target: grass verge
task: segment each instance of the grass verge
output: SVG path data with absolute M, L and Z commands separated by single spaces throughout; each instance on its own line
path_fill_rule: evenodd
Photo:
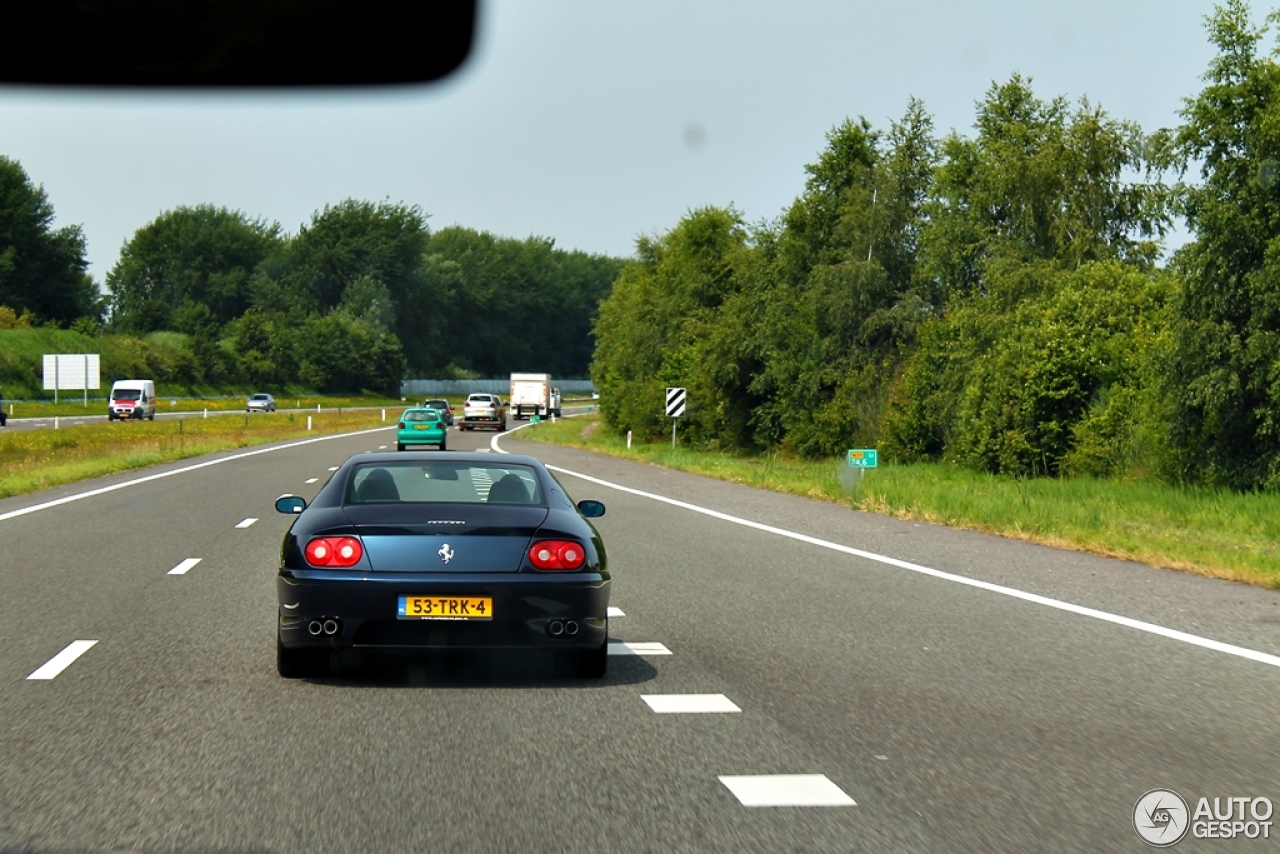
M 102 423 L 54 430 L 0 431 L 0 498 L 59 486 L 86 479 L 231 449 L 307 437 L 394 425 L 395 414 L 388 409 L 386 423 L 378 410 L 351 410 L 316 413 L 262 413 L 242 418 L 231 416 L 134 423 Z M 307 429 L 308 416 L 313 429 Z
M 1023 480 L 980 473 L 941 464 L 890 465 L 869 472 L 857 483 L 842 461 L 815 462 L 772 455 L 755 457 L 671 447 L 668 443 L 636 444 L 628 450 L 624 437 L 611 434 L 596 415 L 539 424 L 520 432 L 519 438 L 585 449 L 748 485 L 841 504 L 866 511 L 972 530 L 1280 589 L 1280 496 L 1078 478 Z

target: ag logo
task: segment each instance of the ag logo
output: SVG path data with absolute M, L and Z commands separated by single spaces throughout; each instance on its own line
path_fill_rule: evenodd
M 454 551 L 450 548 L 449 544 L 444 543 L 438 553 L 446 565 L 450 562 L 454 555 Z
M 1186 803 L 1175 791 L 1164 789 L 1154 789 L 1144 794 L 1135 805 L 1133 815 L 1134 826 L 1141 839 L 1155 847 L 1165 847 L 1172 846 L 1183 838 L 1189 826 L 1189 811 Z

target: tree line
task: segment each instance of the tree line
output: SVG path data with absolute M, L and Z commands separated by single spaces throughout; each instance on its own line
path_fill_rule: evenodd
M 149 339 L 172 351 L 175 332 L 184 346 L 179 357 L 151 358 L 165 380 L 189 387 L 304 387 L 324 392 L 397 392 L 405 375 L 463 378 L 529 369 L 566 377 L 586 375 L 592 352 L 590 330 L 595 311 L 622 266 L 622 260 L 558 248 L 548 238 L 509 239 L 457 226 L 431 231 L 419 206 L 350 200 L 325 207 L 290 236 L 275 223 L 213 205 L 174 208 L 137 230 L 124 247 L 101 292 L 86 272 L 84 236 L 78 227 L 52 229 L 53 207 L 16 162 L 0 156 L 0 248 L 0 306 L 9 308 L 8 326 L 52 325 L 88 333 L 130 336 L 145 350 Z
M 840 123 L 807 173 L 804 191 L 774 222 L 750 223 L 733 207 L 693 210 L 664 235 L 644 236 L 599 313 L 593 374 L 608 424 L 657 438 L 664 430 L 662 387 L 685 386 L 691 399 L 684 436 L 705 446 L 825 456 L 858 446 L 877 446 L 893 461 L 943 460 L 1016 477 L 1074 474 L 1220 484 L 1243 490 L 1280 488 L 1280 135 L 1280 69 L 1243 1 L 1230 0 L 1205 19 L 1217 54 L 1204 75 L 1205 89 L 1186 100 L 1179 127 L 1149 133 L 1087 101 L 1039 98 L 1021 75 L 991 86 L 977 105 L 973 135 L 938 135 L 923 104 L 913 98 L 900 119 L 879 130 L 864 119 Z M 1162 239 L 1180 216 L 1194 237 L 1162 263 Z

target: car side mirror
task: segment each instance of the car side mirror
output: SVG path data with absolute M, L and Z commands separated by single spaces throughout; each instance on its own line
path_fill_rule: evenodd
M 577 503 L 577 507 L 579 511 L 584 517 L 591 518 L 597 518 L 605 515 L 606 509 L 605 505 L 601 502 L 592 500 L 584 500 Z
M 275 507 L 278 512 L 285 514 L 299 514 L 305 509 L 307 505 L 304 499 L 298 496 L 286 495 L 277 499 L 275 503 Z

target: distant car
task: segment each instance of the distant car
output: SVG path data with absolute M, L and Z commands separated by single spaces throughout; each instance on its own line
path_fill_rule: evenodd
M 482 393 L 474 393 L 469 395 L 464 403 L 463 412 L 463 418 L 459 426 L 461 430 L 471 430 L 477 427 L 492 427 L 500 432 L 506 430 L 506 408 L 500 396 L 496 394 Z
M 276 404 L 272 395 L 264 393 L 256 393 L 249 397 L 246 404 L 246 412 L 259 411 L 276 412 Z
M 445 422 L 446 426 L 453 426 L 454 422 L 454 418 L 453 411 L 449 402 L 445 399 L 429 399 L 423 402 L 422 406 L 425 407 L 433 408 L 440 412 Z
M 416 445 L 434 445 L 441 450 L 446 450 L 446 426 L 440 413 L 435 408 L 425 407 L 407 409 L 401 414 L 397 428 L 397 451 L 405 451 L 407 446 Z
M 309 505 L 299 496 L 282 496 L 275 505 L 280 513 L 299 514 L 284 538 L 278 575 L 277 658 L 279 675 L 290 678 L 326 675 L 332 652 L 347 649 L 404 653 L 437 650 L 537 648 L 551 650 L 559 668 L 581 677 L 598 678 L 606 673 L 610 582 L 604 544 L 589 519 L 605 514 L 602 502 L 572 501 L 539 460 L 527 456 L 426 452 L 355 455 L 342 464 Z

